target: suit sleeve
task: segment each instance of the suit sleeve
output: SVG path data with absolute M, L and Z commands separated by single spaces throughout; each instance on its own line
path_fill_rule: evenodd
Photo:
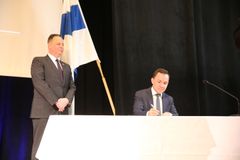
M 134 97 L 133 112 L 134 115 L 146 115 L 147 111 L 146 107 L 145 107 L 143 98 L 139 92 L 136 92 Z
M 39 58 L 34 58 L 32 62 L 31 71 L 32 80 L 33 84 L 34 87 L 41 96 L 45 98 L 47 102 L 51 105 L 53 105 L 57 102 L 58 98 L 46 82 L 45 79 L 44 70 L 44 66 L 42 62 L 41 62 Z
M 66 98 L 68 98 L 69 102 L 68 106 L 71 106 L 72 101 L 75 94 L 76 87 L 72 77 L 72 74 L 70 66 L 69 65 L 69 70 L 70 74 L 69 79 L 69 88 L 67 93 L 65 97 Z
M 170 97 L 170 103 L 169 101 L 170 105 L 169 103 L 170 109 L 170 113 L 174 114 L 172 115 L 174 116 L 178 116 L 178 113 L 176 108 L 174 104 L 174 101 L 172 97 Z

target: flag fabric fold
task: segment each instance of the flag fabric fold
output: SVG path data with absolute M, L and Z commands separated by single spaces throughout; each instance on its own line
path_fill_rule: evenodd
M 99 60 L 97 53 L 92 40 L 86 23 L 79 3 L 78 0 L 64 0 L 63 3 L 63 8 L 61 20 L 61 29 L 60 33 L 62 37 L 64 40 L 64 53 L 62 59 L 70 65 L 72 70 L 75 70 L 78 66 L 86 64 L 92 61 Z

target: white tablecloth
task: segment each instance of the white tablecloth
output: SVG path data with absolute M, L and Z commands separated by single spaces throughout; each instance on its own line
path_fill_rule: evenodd
M 49 120 L 47 125 L 39 148 L 36 156 L 41 160 L 125 160 L 240 160 L 240 117 L 185 117 L 181 116 L 177 117 L 157 117 L 135 116 L 50 116 Z

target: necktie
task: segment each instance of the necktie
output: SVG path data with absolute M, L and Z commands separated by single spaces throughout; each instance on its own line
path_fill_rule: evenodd
M 57 59 L 56 58 L 58 72 L 60 80 L 63 81 L 63 72 L 62 68 L 60 64 L 60 61 Z
M 160 115 L 161 113 L 161 101 L 160 103 L 161 94 L 156 94 L 156 107 L 158 111 L 159 109 Z

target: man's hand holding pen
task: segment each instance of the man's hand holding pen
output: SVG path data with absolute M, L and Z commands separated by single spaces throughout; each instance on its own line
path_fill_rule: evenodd
M 151 108 L 147 113 L 148 116 L 159 116 L 160 112 L 160 111 L 155 108 L 157 107 L 151 104 Z
M 151 109 L 147 112 L 147 116 L 172 116 L 172 113 L 168 112 L 165 112 L 161 114 L 159 110 L 156 109 L 156 106 L 155 106 L 151 104 Z

